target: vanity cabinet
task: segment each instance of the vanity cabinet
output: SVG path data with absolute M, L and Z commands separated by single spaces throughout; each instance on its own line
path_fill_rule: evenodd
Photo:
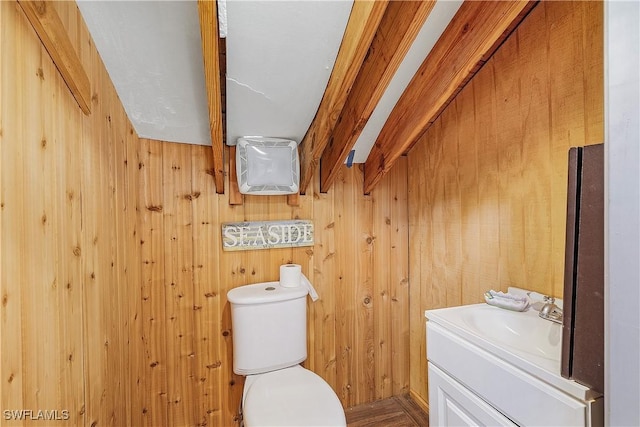
M 459 316 L 462 320 L 456 324 L 456 318 L 443 311 L 461 308 L 427 311 L 427 350 L 429 385 L 430 424 L 434 426 L 476 426 L 480 425 L 525 426 L 603 426 L 603 400 L 600 395 L 579 384 L 560 376 L 558 346 L 558 360 L 538 360 L 532 355 L 529 361 L 525 352 L 518 352 L 508 346 L 477 335 L 471 329 L 465 330 L 464 315 Z
M 429 362 L 428 366 L 430 411 L 430 425 L 437 426 L 495 426 L 499 425 L 506 426 L 516 426 L 514 423 L 447 374 Z

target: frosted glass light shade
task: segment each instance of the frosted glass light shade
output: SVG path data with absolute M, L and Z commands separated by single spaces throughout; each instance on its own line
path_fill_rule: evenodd
M 236 153 L 236 167 L 238 184 L 240 192 L 244 194 L 265 195 L 280 195 L 297 193 L 299 188 L 299 156 L 296 142 L 291 140 L 261 137 L 244 137 L 238 139 Z

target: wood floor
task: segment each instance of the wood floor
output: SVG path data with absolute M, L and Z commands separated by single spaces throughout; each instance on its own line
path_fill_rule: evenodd
M 397 396 L 371 403 L 365 404 L 350 408 L 345 411 L 347 423 L 349 427 L 371 426 L 380 427 L 429 427 L 429 421 L 428 414 L 416 403 L 409 396 Z

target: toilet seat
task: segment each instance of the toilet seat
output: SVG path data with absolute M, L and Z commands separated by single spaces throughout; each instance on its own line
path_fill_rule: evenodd
M 333 390 L 321 377 L 299 365 L 266 373 L 247 376 L 245 384 L 243 400 L 243 419 L 246 427 L 264 426 L 346 426 L 344 410 L 337 396 Z

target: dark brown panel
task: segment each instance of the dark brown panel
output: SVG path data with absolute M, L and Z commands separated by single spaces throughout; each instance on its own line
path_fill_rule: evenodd
M 603 144 L 583 148 L 578 224 L 579 229 L 577 251 L 577 258 L 574 336 L 572 374 L 573 379 L 601 393 L 604 393 L 604 172 Z
M 561 375 L 566 378 L 571 378 L 572 351 L 573 345 L 573 325 L 575 285 L 575 263 L 577 247 L 577 225 L 576 218 L 578 206 L 578 189 L 579 157 L 581 157 L 581 149 L 574 147 L 569 150 L 567 209 L 565 257 L 564 291 L 563 298 L 564 302 L 561 368 Z

